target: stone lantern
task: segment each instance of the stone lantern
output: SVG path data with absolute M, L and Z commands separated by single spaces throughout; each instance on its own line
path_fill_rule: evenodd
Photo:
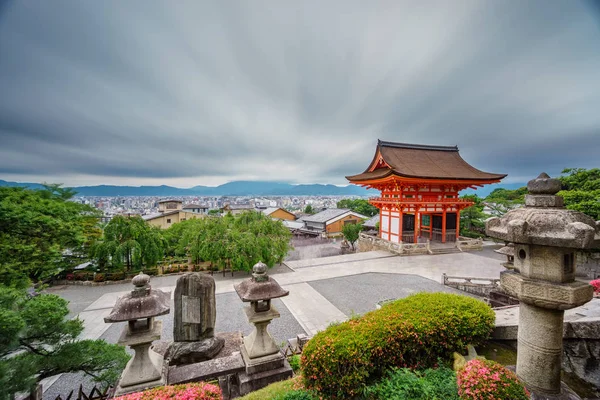
M 244 308 L 248 319 L 255 327 L 252 333 L 244 338 L 241 347 L 241 352 L 246 368 L 246 374 L 240 374 L 240 388 L 241 394 L 257 389 L 275 381 L 291 377 L 292 372 L 274 339 L 268 331 L 267 327 L 273 319 L 280 317 L 280 313 L 271 304 L 272 299 L 288 296 L 289 291 L 284 290 L 276 281 L 267 275 L 267 266 L 260 261 L 253 268 L 252 278 L 246 280 L 235 286 L 235 290 L 242 301 L 251 303 Z
M 525 199 L 526 207 L 512 210 L 501 218 L 490 218 L 486 223 L 486 232 L 489 236 L 514 243 L 514 269 L 502 272 L 500 282 L 504 291 L 520 300 L 518 334 L 517 373 L 538 400 L 560 398 L 561 386 L 561 366 L 564 310 L 581 306 L 592 299 L 593 289 L 588 283 L 575 281 L 575 251 L 600 246 L 600 226 L 590 217 L 580 212 L 564 209 L 562 197 L 555 195 L 561 188 L 560 181 L 542 173 L 539 177 L 528 182 L 528 194 Z
M 149 284 L 150 276 L 141 273 L 133 278 L 132 282 L 135 287 L 131 292 L 119 298 L 109 316 L 104 318 L 105 323 L 128 322 L 118 342 L 120 344 L 130 346 L 135 352 L 133 358 L 129 361 L 122 374 L 115 395 L 135 392 L 165 384 L 161 373 L 163 361 L 162 357 L 150 349 L 153 341 L 160 339 L 162 330 L 162 321 L 155 321 L 155 317 L 170 313 L 170 294 L 157 290 L 152 290 Z

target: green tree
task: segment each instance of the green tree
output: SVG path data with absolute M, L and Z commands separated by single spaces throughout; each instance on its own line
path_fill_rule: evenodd
M 112 218 L 104 229 L 102 241 L 97 244 L 94 249 L 94 255 L 101 267 L 109 265 L 116 268 L 124 268 L 128 271 L 134 267 L 138 268 L 155 266 L 158 262 L 164 258 L 164 252 L 166 247 L 166 243 L 159 228 L 150 226 L 140 216 L 127 217 L 118 215 Z
M 490 215 L 500 217 L 510 210 L 524 205 L 524 197 L 527 193 L 527 187 L 522 187 L 515 190 L 511 190 L 503 188 L 498 188 L 493 191 L 485 198 L 484 203 L 490 210 Z
M 310 204 L 306 205 L 306 206 L 304 210 L 304 213 L 308 214 L 312 214 L 311 215 L 315 213 L 315 212 L 311 204 Z
M 462 236 L 473 237 L 481 237 L 485 235 L 485 220 L 490 216 L 483 212 L 484 205 L 482 199 L 475 195 L 465 195 L 460 198 L 474 202 L 475 204 L 461 211 L 460 218 L 460 233 Z
M 337 208 L 344 209 L 349 209 L 357 213 L 370 217 L 375 215 L 380 211 L 376 207 L 370 204 L 367 200 L 363 199 L 344 199 L 337 202 Z
M 596 220 L 600 220 L 600 169 L 596 168 L 592 169 L 574 168 L 563 169 L 562 174 L 559 178 L 562 184 L 562 190 L 557 194 L 564 198 L 566 208 L 582 212 L 590 216 Z
M 358 239 L 360 233 L 362 229 L 362 224 L 345 224 L 342 228 L 342 232 L 344 237 L 350 244 L 353 250 L 355 249 L 355 243 Z
M 68 200 L 73 192 L 58 185 L 47 185 L 45 190 L 30 190 L 18 187 L 0 187 L 0 283 L 9 286 L 27 287 L 30 281 L 36 283 L 50 278 L 59 272 L 86 257 L 89 249 L 99 236 L 98 220 L 100 213 L 91 207 Z M 66 250 L 79 257 L 65 257 Z
M 175 250 L 175 254 L 184 254 L 192 258 L 193 262 L 208 261 L 216 269 L 244 270 L 249 272 L 255 263 L 261 261 L 271 267 L 278 263 L 282 262 L 290 248 L 289 242 L 291 235 L 288 229 L 279 221 L 275 221 L 261 213 L 249 211 L 235 216 L 229 214 L 221 218 L 210 217 L 198 220 L 190 220 L 175 224 L 170 229 L 175 229 L 176 224 L 181 226 L 176 229 L 180 230 L 179 240 Z
M 38 381 L 56 374 L 81 371 L 91 376 L 97 381 L 107 385 L 115 383 L 129 358 L 123 346 L 109 344 L 102 340 L 75 340 L 83 329 L 83 322 L 78 319 L 65 320 L 69 311 L 65 300 L 53 294 L 26 295 L 25 290 L 9 288 L 0 285 L 0 399 L 9 399 L 14 393 L 32 390 Z
M 208 213 L 209 216 L 219 216 L 221 213 L 222 212 L 218 209 L 211 209 L 213 210 L 209 210 Z

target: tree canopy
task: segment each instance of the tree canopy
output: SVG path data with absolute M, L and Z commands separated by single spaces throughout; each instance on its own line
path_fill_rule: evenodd
M 184 221 L 173 225 L 166 232 L 167 241 L 171 244 L 174 254 L 190 256 L 194 262 L 209 261 L 213 267 L 220 269 L 243 270 L 250 271 L 257 262 L 261 261 L 271 267 L 278 263 L 282 262 L 290 248 L 289 241 L 291 235 L 289 231 L 280 221 L 276 221 L 259 212 L 249 211 L 235 216 L 228 214 L 221 218 L 210 217 Z
M 0 187 L 0 285 L 27 287 L 30 281 L 35 283 L 50 278 L 64 268 L 82 260 L 65 256 L 65 252 L 85 257 L 89 248 L 99 236 L 100 231 L 97 225 L 99 212 L 91 207 L 71 201 L 72 191 L 62 188 L 58 185 L 47 185 L 45 190 L 30 190 L 18 187 Z
M 104 229 L 102 240 L 95 247 L 93 253 L 101 268 L 110 267 L 120 268 L 124 267 L 129 271 L 133 267 L 138 269 L 144 266 L 149 267 L 154 266 L 164 258 L 166 242 L 159 228 L 151 226 L 138 216 L 131 217 L 118 215 L 112 218 Z
M 350 244 L 353 250 L 354 250 L 355 246 L 355 242 L 359 239 L 359 235 L 363 227 L 362 224 L 345 224 L 342 228 L 342 232 L 344 237 Z
M 107 385 L 115 383 L 129 358 L 123 346 L 109 344 L 102 340 L 75 340 L 83 329 L 83 322 L 77 318 L 69 320 L 65 319 L 69 311 L 66 300 L 51 294 L 40 294 L 33 296 L 26 294 L 25 290 L 10 288 L 0 285 L 0 399 L 8 399 L 13 393 L 32 390 L 39 380 L 61 373 L 82 371 L 91 376 L 97 381 Z
M 600 220 L 600 168 L 591 169 L 575 168 L 563 169 L 562 174 L 559 178 L 562 184 L 562 190 L 557 194 L 564 198 L 566 208 L 582 212 L 590 216 L 596 220 Z
M 344 199 L 337 202 L 337 208 L 346 208 L 351 210 L 357 213 L 370 217 L 375 215 L 380 211 L 376 207 L 370 204 L 367 200 L 363 199 Z

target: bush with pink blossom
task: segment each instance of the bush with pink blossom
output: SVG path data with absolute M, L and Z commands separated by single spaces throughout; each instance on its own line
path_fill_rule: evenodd
M 590 282 L 590 285 L 593 286 L 594 290 L 594 294 L 599 295 L 600 295 L 600 279 L 595 279 Z
M 168 399 L 183 400 L 222 400 L 222 393 L 220 388 L 215 385 L 202 382 L 160 387 L 141 392 L 133 393 L 118 397 L 114 400 L 164 400 Z
M 457 382 L 459 395 L 461 399 L 468 400 L 493 400 L 495 399 L 528 400 L 530 397 L 529 393 L 514 373 L 500 364 L 490 360 L 472 359 L 457 374 Z

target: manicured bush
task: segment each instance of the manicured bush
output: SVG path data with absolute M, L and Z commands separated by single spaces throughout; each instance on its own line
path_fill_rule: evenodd
M 309 392 L 305 390 L 300 389 L 298 390 L 294 390 L 284 393 L 273 398 L 273 400 L 318 400 L 318 398 Z
M 144 273 L 150 276 L 154 276 L 158 275 L 158 269 L 147 269 L 149 270 L 145 270 Z
M 362 316 L 328 328 L 314 336 L 305 346 L 301 360 L 305 386 L 326 397 L 347 398 L 360 394 L 366 385 L 381 377 L 385 371 L 393 367 L 418 369 L 437 366 L 438 360 L 450 360 L 453 352 L 463 353 L 468 344 L 478 345 L 488 338 L 494 325 L 495 315 L 491 308 L 483 302 L 466 296 L 442 293 L 420 293 L 385 305 L 381 309 L 370 312 Z
M 507 369 L 502 365 L 490 360 L 472 359 L 457 374 L 458 391 L 461 399 L 466 400 L 489 400 L 496 399 L 529 400 L 529 394 L 517 377 L 515 373 Z
M 299 372 L 301 364 L 301 360 L 299 355 L 295 354 L 288 358 L 288 363 L 289 361 L 290 366 L 294 372 L 295 373 Z
M 291 379 L 290 379 L 273 383 L 259 390 L 250 393 L 240 398 L 239 400 L 272 400 L 277 399 L 291 392 L 301 389 L 300 380 L 296 377 Z
M 189 400 L 218 400 L 222 399 L 222 393 L 220 388 L 215 385 L 202 382 L 169 386 L 164 386 L 141 392 L 133 393 L 115 398 L 115 400 L 164 400 L 168 399 Z
M 444 367 L 433 369 L 428 369 L 421 371 L 415 371 L 405 368 L 394 370 L 388 373 L 387 377 L 375 385 L 367 387 L 364 393 L 364 397 L 375 400 L 401 399 L 420 400 L 457 400 L 459 399 L 455 373 L 451 368 Z
M 93 277 L 94 282 L 104 282 L 105 278 L 105 275 L 102 273 L 97 273 L 96 275 L 95 273 L 94 279 Z

